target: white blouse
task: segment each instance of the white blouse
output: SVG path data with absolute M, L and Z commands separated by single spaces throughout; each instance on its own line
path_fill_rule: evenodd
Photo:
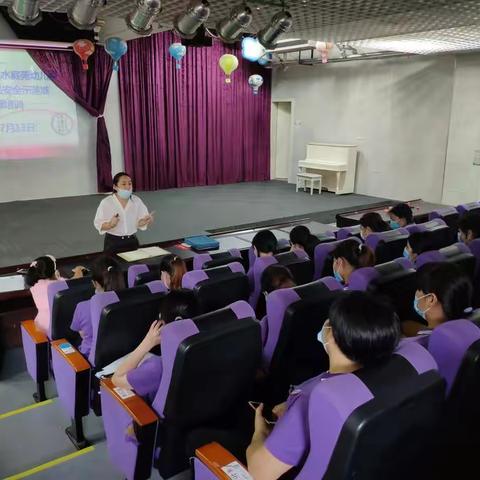
M 146 230 L 148 226 L 140 227 L 137 226 L 139 220 L 149 213 L 146 206 L 140 198 L 132 194 L 125 208 L 124 209 L 115 194 L 108 196 L 101 201 L 96 213 L 94 221 L 94 225 L 101 235 L 107 233 L 118 236 L 129 236 L 136 233 L 137 229 Z M 115 214 L 119 214 L 119 221 L 115 227 L 107 231 L 101 229 L 103 223 L 110 221 Z

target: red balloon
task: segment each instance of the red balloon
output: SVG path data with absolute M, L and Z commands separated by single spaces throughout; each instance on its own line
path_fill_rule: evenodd
M 86 39 L 76 40 L 73 44 L 73 49 L 76 54 L 81 58 L 82 64 L 84 70 L 88 70 L 88 65 L 87 61 L 89 56 L 93 54 L 95 50 L 95 46 L 90 40 Z

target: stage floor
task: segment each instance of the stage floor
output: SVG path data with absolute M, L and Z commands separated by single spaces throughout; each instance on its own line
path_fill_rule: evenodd
M 295 185 L 279 181 L 270 181 L 164 190 L 152 192 L 137 192 L 151 211 L 155 211 L 156 222 L 148 231 L 139 233 L 140 243 L 147 244 L 170 240 L 192 235 L 246 225 L 257 226 L 277 220 L 307 218 L 324 223 L 334 223 L 336 213 L 382 203 L 388 199 L 354 194 L 339 196 L 324 192 L 320 195 L 295 191 Z M 3 232 L 0 241 L 0 268 L 28 263 L 35 257 L 48 253 L 60 258 L 102 251 L 103 239 L 93 227 L 93 219 L 98 205 L 104 195 L 81 196 L 5 203 L 0 203 L 0 224 Z

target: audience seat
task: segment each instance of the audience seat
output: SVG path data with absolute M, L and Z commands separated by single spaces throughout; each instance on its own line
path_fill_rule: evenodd
M 264 271 L 268 266 L 275 264 L 283 265 L 289 269 L 293 277 L 296 284 L 299 285 L 311 282 L 313 278 L 313 264 L 304 250 L 294 250 L 273 256 L 261 257 L 256 259 L 253 269 L 253 289 L 249 298 L 249 302 L 252 307 L 256 309 L 261 292 L 261 278 Z
M 318 341 L 317 336 L 328 317 L 329 309 L 334 300 L 344 292 L 340 290 L 331 290 L 335 285 L 326 286 L 331 282 L 319 281 L 293 289 L 278 290 L 269 295 L 270 305 L 270 311 L 276 310 L 278 320 L 283 306 L 290 301 L 289 306 L 285 305 L 284 313 L 274 349 L 270 343 L 265 353 L 267 362 L 271 356 L 267 372 L 267 377 L 262 386 L 260 395 L 267 405 L 272 406 L 285 400 L 292 385 L 297 385 L 316 375 L 328 369 L 328 358 L 322 344 Z
M 299 301 L 309 305 L 314 313 L 316 303 L 322 302 L 323 293 L 338 290 L 342 290 L 342 286 L 334 277 L 326 277 L 324 278 L 304 285 L 291 288 L 280 289 L 272 292 L 268 295 L 266 303 L 266 315 L 262 322 L 264 326 L 263 343 L 263 362 L 264 368 L 268 369 L 271 360 L 277 346 L 285 315 L 288 309 Z
M 133 393 L 131 398 L 121 399 L 109 380 L 102 380 L 102 409 L 109 453 L 111 460 L 127 479 L 149 478 L 154 452 L 156 465 L 163 478 L 168 478 L 188 468 L 189 460 L 186 454 L 186 439 L 189 431 L 196 428 L 237 426 L 251 393 L 256 370 L 260 364 L 261 352 L 260 328 L 258 322 L 249 317 L 234 321 L 222 321 L 213 328 L 208 315 L 189 320 L 180 320 L 163 327 L 161 342 L 163 373 L 160 387 L 150 409 Z M 148 412 L 151 421 L 146 425 L 142 425 L 141 413 Z M 130 438 L 125 433 L 131 425 L 136 438 Z M 249 309 L 248 315 L 253 312 L 247 305 L 241 309 Z M 140 406 L 137 412 L 136 405 Z
M 327 378 L 315 387 L 309 400 L 308 424 L 310 448 L 304 464 L 294 472 L 288 472 L 285 477 L 307 480 L 320 478 L 333 480 L 346 479 L 370 480 L 375 479 L 424 479 L 435 459 L 432 453 L 432 444 L 437 431 L 444 405 L 444 383 L 437 371 L 436 363 L 430 354 L 419 344 L 401 344 L 389 361 L 374 367 L 367 367 L 352 373 Z M 232 454 L 216 443 L 211 443 L 198 449 L 194 463 L 194 479 L 199 480 L 225 478 L 222 467 L 236 461 Z
M 314 253 L 314 281 L 324 277 L 333 275 L 333 258 L 331 254 L 338 244 L 344 240 L 339 240 L 339 241 L 316 245 Z M 361 240 L 356 237 L 351 237 L 353 238 L 361 244 Z
M 450 467 L 450 478 L 466 478 L 476 469 L 478 452 L 480 445 L 479 433 L 480 427 L 480 329 L 478 324 L 468 320 L 453 320 L 445 323 L 434 329 L 428 340 L 428 349 L 438 364 L 439 372 L 446 381 L 447 389 L 447 402 L 444 426 L 442 439 L 445 457 L 449 460 L 444 467 Z
M 448 246 L 457 241 L 457 231 L 455 231 L 455 235 L 453 238 L 451 230 L 442 218 L 437 218 L 427 222 L 418 224 L 412 224 L 404 227 L 410 234 L 419 232 L 425 235 L 428 235 L 432 248 L 433 249 L 439 249 Z
M 344 227 L 339 229 L 336 233 L 336 239 L 339 240 L 344 240 L 348 238 L 355 237 L 359 239 L 360 240 L 361 239 L 360 230 L 360 225 L 354 225 L 356 226 Z
M 457 264 L 473 281 L 475 275 L 476 267 L 476 261 L 474 256 L 468 246 L 462 243 L 458 243 L 441 249 L 437 251 L 430 251 L 419 255 L 415 261 L 417 269 L 426 263 L 439 262 L 445 261 Z
M 429 215 L 429 220 L 433 220 L 437 218 L 442 219 L 448 226 L 450 230 L 451 235 L 450 239 L 451 239 L 450 243 L 455 243 L 457 240 L 458 226 L 460 217 L 459 213 L 455 207 L 446 207 L 448 208 L 439 209 L 432 211 Z
M 58 340 L 52 343 L 52 365 L 60 404 L 72 421 L 72 426 L 67 428 L 66 433 L 77 448 L 84 448 L 88 443 L 83 434 L 82 418 L 89 414 L 91 405 L 97 414 L 101 414 L 98 405 L 98 382 L 94 374 L 118 358 L 129 353 L 139 344 L 158 315 L 160 304 L 165 294 L 165 288 L 162 282 L 156 281 L 149 284 L 116 292 L 112 291 L 94 295 L 90 302 L 90 306 L 93 335 L 91 349 L 88 360 L 65 339 Z M 67 351 L 62 347 L 68 347 Z
M 129 266 L 127 276 L 127 283 L 129 288 L 136 286 L 145 284 L 153 281 L 160 280 L 160 276 L 159 265 L 134 264 L 136 265 Z
M 350 276 L 348 289 L 353 290 L 368 291 L 378 295 L 384 296 L 392 305 L 395 309 L 401 320 L 414 320 L 423 321 L 415 312 L 413 308 L 413 301 L 416 290 L 416 273 L 410 261 L 404 258 L 400 258 L 374 267 L 361 268 L 354 271 Z
M 196 296 L 199 304 L 200 313 L 207 313 L 224 307 L 238 300 L 247 300 L 249 296 L 249 283 L 243 267 L 240 263 L 235 262 L 223 266 L 202 270 L 196 270 L 185 273 L 182 279 L 182 284 L 183 288 L 192 289 Z
M 459 214 L 463 215 L 468 212 L 472 212 L 473 211 L 477 213 L 480 213 L 480 202 L 476 201 L 478 202 L 474 202 L 458 205 L 456 208 Z
M 365 244 L 374 251 L 377 264 L 380 264 L 391 261 L 397 258 L 402 257 L 404 249 L 406 246 L 409 234 L 407 230 L 403 228 L 393 230 L 384 232 L 372 233 L 365 239 Z
M 290 243 L 288 239 L 279 239 L 277 243 L 277 253 L 284 253 L 290 250 Z M 251 246 L 248 251 L 249 270 L 253 268 L 254 265 L 257 258 L 257 256 L 255 255 L 253 246 Z
M 90 276 L 77 279 L 59 280 L 48 285 L 47 292 L 50 314 L 50 328 L 47 334 L 37 329 L 33 320 L 28 320 L 21 323 L 22 343 L 28 372 L 36 384 L 36 391 L 33 396 L 36 402 L 46 400 L 45 389 L 45 381 L 49 380 L 50 361 L 49 340 L 68 336 L 70 340 L 78 342 L 78 336 L 69 329 L 72 319 L 76 304 L 91 297 L 94 292 Z
M 231 249 L 226 252 L 213 253 L 209 253 L 195 254 L 193 261 L 193 270 L 198 270 L 207 269 L 220 266 L 226 265 L 230 263 L 236 262 L 240 263 L 245 267 L 243 258 L 239 249 Z

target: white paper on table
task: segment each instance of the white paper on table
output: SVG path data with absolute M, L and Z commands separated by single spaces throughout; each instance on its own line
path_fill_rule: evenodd
M 222 471 L 227 474 L 228 477 L 233 480 L 253 480 L 253 478 L 246 470 L 241 464 L 236 461 L 222 467 Z

